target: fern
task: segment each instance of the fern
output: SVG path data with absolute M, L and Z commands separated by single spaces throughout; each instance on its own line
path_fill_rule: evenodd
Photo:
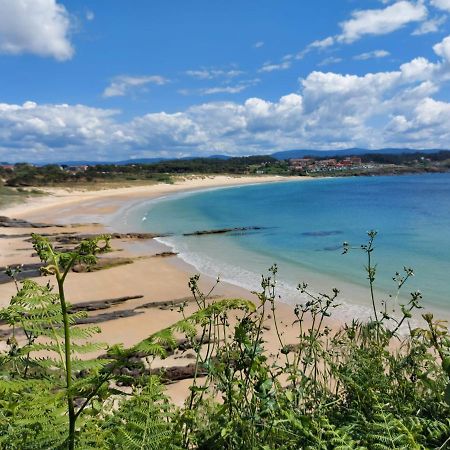
M 420 450 L 424 448 L 416 440 L 414 435 L 403 423 L 400 419 L 394 417 L 392 413 L 388 412 L 382 406 L 377 406 L 372 422 L 366 423 L 365 429 L 367 430 L 366 435 L 363 439 L 368 447 L 379 450 L 397 449 L 406 450 Z
M 129 352 L 136 353 L 143 353 L 149 355 L 158 356 L 164 358 L 167 354 L 167 348 L 175 348 L 176 342 L 174 332 L 186 332 L 190 337 L 195 336 L 196 325 L 203 325 L 208 324 L 212 317 L 217 316 L 231 310 L 255 311 L 255 306 L 251 301 L 240 299 L 225 299 L 213 303 L 197 311 L 187 318 L 177 322 L 169 327 L 153 334 L 133 347 Z
M 160 384 L 156 377 L 150 377 L 144 387 L 134 394 L 131 400 L 123 401 L 118 411 L 106 426 L 108 430 L 108 441 L 110 448 L 128 450 L 158 450 L 162 449 L 173 450 L 180 448 L 173 435 L 173 424 L 171 420 L 173 416 L 169 406 L 168 399 L 164 395 Z

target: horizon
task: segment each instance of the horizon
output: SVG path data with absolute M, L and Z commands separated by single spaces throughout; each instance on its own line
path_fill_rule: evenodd
M 309 157 L 314 158 L 320 158 L 335 157 L 342 158 L 352 156 L 367 156 L 371 154 L 387 155 L 426 154 L 436 154 L 442 152 L 450 152 L 449 148 L 435 149 L 421 149 L 403 148 L 399 147 L 397 148 L 389 148 L 367 149 L 362 148 L 330 149 L 303 149 L 281 150 L 270 153 L 260 154 L 243 154 L 239 155 L 215 154 L 195 155 L 183 157 L 165 158 L 161 157 L 149 158 L 133 158 L 121 160 L 96 160 L 80 159 L 47 161 L 43 162 L 28 160 L 30 161 L 14 161 L 0 160 L 0 165 L 4 165 L 27 164 L 36 166 L 57 165 L 106 165 L 110 164 L 123 165 L 133 164 L 133 162 L 145 164 L 155 164 L 159 162 L 179 161 L 201 159 L 225 159 L 240 158 L 263 157 L 273 157 L 281 161 L 284 160 Z M 288 153 L 293 153 L 285 157 Z
M 0 161 L 47 163 L 75 160 L 106 162 L 150 158 L 174 159 L 214 155 L 239 156 L 263 155 L 305 148 L 310 151 L 361 148 L 371 151 L 386 148 L 448 150 L 450 141 L 450 92 L 447 88 L 450 80 L 450 0 L 346 0 L 337 5 L 325 0 L 299 3 L 291 0 L 279 4 L 271 0 L 221 3 L 202 0 L 188 6 L 179 0 L 169 2 L 136 0 L 131 7 L 122 0 L 109 4 L 84 0 L 0 0 L 0 83 L 5 87 L 0 98 Z

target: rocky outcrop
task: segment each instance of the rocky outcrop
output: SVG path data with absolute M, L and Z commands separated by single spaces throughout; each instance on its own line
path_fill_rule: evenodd
M 81 263 L 73 266 L 72 271 L 77 273 L 92 272 L 108 269 L 124 265 L 131 264 L 135 261 L 131 258 L 113 257 L 109 258 L 98 258 L 96 263 L 92 265 Z
M 64 227 L 64 225 L 58 224 L 52 224 L 32 222 L 23 219 L 19 219 L 11 218 L 4 216 L 0 216 L 0 227 L 11 228 L 39 228 L 60 227 Z
M 22 280 L 28 278 L 39 277 L 41 274 L 40 269 L 46 264 L 40 263 L 29 263 L 27 264 L 11 264 L 10 267 L 20 267 L 20 272 L 16 273 L 15 278 L 18 280 Z M 13 281 L 5 272 L 7 269 L 6 265 L 5 267 L 0 267 L 0 284 L 4 284 Z
M 115 320 L 123 318 L 132 317 L 138 315 L 143 314 L 143 311 L 139 311 L 135 309 L 129 309 L 123 310 L 114 311 L 86 317 L 76 319 L 75 322 L 77 325 L 96 324 L 102 323 L 108 321 Z
M 159 301 L 149 302 L 139 306 L 139 308 L 157 308 L 163 310 L 172 309 L 180 306 L 186 303 L 190 303 L 195 302 L 195 297 L 182 297 L 184 298 L 175 299 L 167 301 Z M 218 298 L 221 296 L 211 296 L 207 299 L 212 300 Z
M 107 309 L 113 306 L 121 304 L 131 300 L 139 299 L 143 298 L 143 295 L 136 295 L 132 296 L 127 296 L 108 299 L 84 302 L 79 304 L 73 305 L 70 308 L 70 312 L 86 311 L 88 312 L 102 310 Z

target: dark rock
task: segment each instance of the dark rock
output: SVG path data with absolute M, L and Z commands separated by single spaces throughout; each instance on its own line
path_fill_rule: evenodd
M 4 216 L 0 216 L 0 227 L 13 228 L 37 228 L 60 227 L 64 227 L 64 225 L 58 224 L 36 223 L 27 221 L 23 219 L 17 219 L 11 218 Z
M 313 237 L 322 237 L 338 235 L 343 234 L 343 231 L 339 230 L 333 230 L 331 231 L 315 231 L 305 232 L 301 233 L 302 236 Z
M 142 314 L 144 313 L 141 311 L 137 311 L 134 309 L 127 310 L 122 310 L 99 314 L 94 316 L 89 316 L 75 320 L 75 324 L 96 324 L 108 321 L 115 320 L 122 318 L 131 317 Z
M 17 267 L 17 266 L 21 267 L 21 271 L 16 274 L 16 280 L 22 280 L 28 278 L 39 277 L 41 274 L 40 269 L 46 265 L 43 263 L 30 263 L 26 264 L 10 264 L 9 267 Z M 5 274 L 7 267 L 0 267 L 0 284 L 4 284 L 13 281 L 10 277 Z
M 191 303 L 195 301 L 195 297 L 186 297 L 167 301 L 159 301 L 149 302 L 139 306 L 139 308 L 158 308 L 164 310 L 173 308 L 178 307 L 184 303 Z M 220 298 L 222 296 L 210 296 L 209 299 Z
M 209 230 L 205 230 L 197 231 L 189 233 L 183 233 L 183 236 L 199 236 L 203 235 L 222 234 L 234 232 L 244 232 L 246 231 L 261 230 L 265 228 L 256 226 L 251 226 L 249 227 L 244 227 L 226 228 Z
M 76 245 L 82 240 L 95 238 L 99 235 L 97 234 L 68 233 L 63 234 L 55 234 L 50 237 L 50 241 L 65 245 Z M 156 237 L 162 237 L 167 235 L 151 233 L 112 233 L 110 235 L 112 239 L 139 240 L 147 240 L 152 239 Z
M 70 307 L 70 312 L 87 311 L 95 311 L 107 309 L 111 307 L 116 305 L 121 304 L 130 300 L 140 299 L 143 298 L 143 295 L 136 295 L 132 296 L 127 296 L 96 301 L 84 302 Z
M 124 258 L 116 257 L 114 258 L 99 258 L 94 265 L 89 265 L 81 263 L 73 266 L 72 271 L 77 273 L 92 272 L 108 269 L 115 267 L 133 263 L 133 259 L 129 258 Z
M 154 257 L 169 257 L 178 255 L 178 252 L 166 251 L 165 252 L 157 253 L 151 256 Z
M 150 375 L 158 375 L 163 383 L 165 383 L 187 379 L 194 378 L 196 371 L 196 364 L 192 363 L 185 366 L 177 366 L 161 368 L 156 369 L 152 369 L 148 371 Z M 200 366 L 197 371 L 197 376 L 203 376 L 207 375 L 206 369 Z

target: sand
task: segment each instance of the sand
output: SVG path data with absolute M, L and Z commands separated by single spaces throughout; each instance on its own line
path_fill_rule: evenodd
M 181 319 L 179 312 L 154 308 L 139 308 L 149 302 L 164 301 L 185 298 L 191 295 L 188 285 L 189 277 L 196 273 L 195 269 L 175 258 L 150 257 L 161 251 L 161 246 L 152 240 L 135 242 L 127 240 L 113 240 L 113 247 L 118 250 L 111 256 L 130 257 L 147 256 L 129 264 L 91 273 L 70 273 L 66 282 L 67 298 L 71 304 L 76 304 L 126 296 L 143 295 L 141 299 L 134 299 L 108 309 L 108 312 L 134 310 L 137 314 L 127 317 L 104 321 L 99 324 L 102 333 L 95 338 L 110 345 L 120 343 L 129 347 L 157 331 Z M 75 218 L 94 218 L 99 225 L 89 224 L 66 228 L 47 228 L 36 231 L 44 233 L 66 232 L 101 233 L 103 229 L 101 223 L 131 201 L 143 201 L 177 192 L 225 186 L 286 181 L 284 177 L 252 177 L 208 176 L 185 179 L 170 185 L 163 184 L 91 191 L 52 189 L 50 195 L 2 210 L 0 215 L 40 222 L 73 224 Z M 0 239 L 0 266 L 37 262 L 37 258 L 32 256 L 32 245 L 24 238 L 13 236 L 33 232 L 30 228 L 1 228 L 0 233 L 12 236 Z M 295 319 L 292 307 L 279 302 L 277 309 L 285 343 L 295 343 L 296 329 L 291 325 Z M 243 289 L 228 283 L 220 283 L 213 293 L 221 298 L 243 298 L 258 302 L 256 296 Z M 170 386 L 169 392 L 177 403 L 181 403 L 186 395 L 188 382 L 184 381 Z M 0 284 L 0 306 L 6 306 L 15 291 L 14 283 Z M 265 333 L 269 351 L 275 352 L 279 346 L 274 327 L 269 324 Z M 215 283 L 215 279 L 202 275 L 199 284 L 207 292 Z M 164 361 L 163 365 L 180 365 L 185 362 L 181 355 Z M 47 283 L 46 277 L 35 278 L 41 283 Z M 194 305 L 190 304 L 187 313 L 195 310 Z M 107 312 L 98 310 L 94 315 Z

